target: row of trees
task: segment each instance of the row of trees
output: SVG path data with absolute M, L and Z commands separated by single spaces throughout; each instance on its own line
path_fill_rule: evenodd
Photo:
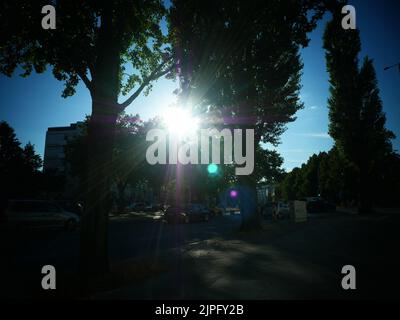
M 292 199 L 307 196 L 316 196 L 320 194 L 335 202 L 352 202 L 362 211 L 369 211 L 374 204 L 385 204 L 392 203 L 400 190 L 398 181 L 400 169 L 399 156 L 393 149 L 391 140 L 395 138 L 395 134 L 386 128 L 386 118 L 384 114 L 375 71 L 372 59 L 365 57 L 360 66 L 359 57 L 361 46 L 359 30 L 342 30 L 340 23 L 342 17 L 339 10 L 333 10 L 333 20 L 327 24 L 324 35 L 324 48 L 326 52 L 326 61 L 330 84 L 330 97 L 328 101 L 329 113 L 329 133 L 335 142 L 333 149 L 327 153 L 312 156 L 307 163 L 300 168 L 294 169 L 285 179 L 281 185 L 282 193 L 287 199 Z
M 278 191 L 280 196 L 285 200 L 292 200 L 301 199 L 307 197 L 315 197 L 319 196 L 335 204 L 345 206 L 358 206 L 358 201 L 359 188 L 358 181 L 358 171 L 356 167 L 342 156 L 337 147 L 333 147 L 329 152 L 322 152 L 311 156 L 307 162 L 300 167 L 294 169 L 286 175 L 279 185 Z M 400 156 L 393 152 L 384 159 L 380 166 L 370 179 L 371 183 L 368 185 L 371 203 L 373 205 L 388 207 L 393 206 L 398 206 L 398 195 L 400 191 Z
M 112 177 L 113 187 L 110 191 L 114 191 L 112 196 L 117 212 L 122 212 L 125 206 L 133 201 L 127 195 L 127 190 L 135 190 L 141 186 L 151 189 L 156 199 L 162 203 L 175 204 L 175 196 L 177 184 L 177 170 L 179 170 L 181 191 L 189 190 L 191 199 L 188 199 L 188 195 L 182 194 L 180 201 L 199 201 L 214 205 L 218 204 L 220 195 L 238 184 L 233 165 L 227 164 L 219 164 L 216 173 L 208 174 L 207 165 L 203 164 L 182 166 L 178 169 L 176 165 L 150 165 L 146 160 L 146 151 L 153 142 L 146 141 L 146 133 L 153 128 L 161 129 L 165 125 L 159 117 L 143 122 L 138 115 L 133 116 L 122 113 L 118 118 L 112 160 L 112 164 L 109 168 Z M 87 155 L 88 141 L 87 129 L 91 118 L 87 117 L 82 127 L 82 134 L 67 143 L 65 150 L 68 171 L 67 175 L 77 178 L 74 193 L 78 195 L 82 194 L 83 190 L 87 161 L 83 161 Z M 257 182 L 266 181 L 279 181 L 284 173 L 282 167 L 283 160 L 277 152 L 263 149 L 260 145 L 254 150 L 259 161 L 255 164 L 254 175 Z M 222 138 L 220 151 L 223 158 L 224 147 Z

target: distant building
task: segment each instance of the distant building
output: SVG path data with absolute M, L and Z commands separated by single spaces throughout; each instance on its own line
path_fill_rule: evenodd
M 276 188 L 274 184 L 270 184 L 260 183 L 257 187 L 257 202 L 262 205 L 268 202 L 274 201 L 275 199 L 275 194 Z
M 64 148 L 68 141 L 72 139 L 78 135 L 82 133 L 82 126 L 83 122 L 77 122 L 65 127 L 49 127 L 46 133 L 45 149 L 44 156 L 44 172 L 55 172 L 59 174 L 67 174 L 67 170 L 65 152 Z

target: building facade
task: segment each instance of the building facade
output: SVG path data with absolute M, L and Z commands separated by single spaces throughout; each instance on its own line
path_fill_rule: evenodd
M 275 196 L 276 188 L 275 184 L 271 184 L 261 183 L 257 186 L 257 201 L 259 205 L 263 205 L 269 202 L 275 201 Z
M 45 149 L 44 154 L 44 161 L 43 168 L 44 172 L 52 172 L 63 175 L 67 175 L 67 168 L 65 152 L 64 148 L 68 141 L 74 138 L 82 133 L 82 128 L 83 122 L 77 122 L 65 127 L 49 127 L 46 133 Z

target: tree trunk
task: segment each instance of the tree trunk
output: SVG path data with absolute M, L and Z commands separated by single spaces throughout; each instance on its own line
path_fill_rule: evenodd
M 247 176 L 239 176 L 239 182 L 240 209 L 242 219 L 241 230 L 254 230 L 261 229 L 261 219 L 259 213 L 257 209 L 257 204 L 256 183 L 251 175 Z
M 118 182 L 116 183 L 118 196 L 117 202 L 117 206 L 118 214 L 122 213 L 124 209 L 126 204 L 125 199 L 125 193 L 127 185 L 127 183 L 123 182 Z
M 371 181 L 370 177 L 365 164 L 361 164 L 360 167 L 359 173 L 359 177 L 358 204 L 358 213 L 370 213 L 372 209 L 372 198 L 373 194 L 371 194 L 370 189 L 372 188 Z
M 112 205 L 111 190 L 111 170 L 114 139 L 117 117 L 121 110 L 118 104 L 120 60 L 120 48 L 113 41 L 111 30 L 111 16 L 105 16 L 101 36 L 99 41 L 100 53 L 96 61 L 94 68 L 91 93 L 92 99 L 92 113 L 89 124 L 88 133 L 89 146 L 87 151 L 85 189 L 85 208 L 81 226 L 80 271 L 85 278 L 91 275 L 96 277 L 108 271 L 109 267 L 108 254 L 108 215 Z
M 247 175 L 238 175 L 239 189 L 240 209 L 242 220 L 241 226 L 241 230 L 254 230 L 261 229 L 261 218 L 258 211 L 257 206 L 257 183 L 253 174 Z M 242 133 L 242 150 L 246 150 L 246 136 L 245 129 L 254 129 L 254 125 L 241 125 Z M 259 140 L 257 139 L 253 143 L 257 145 Z
M 95 276 L 108 271 L 108 215 L 112 205 L 111 192 L 111 183 L 110 168 L 112 161 L 113 142 L 117 113 L 111 113 L 105 114 L 103 109 L 99 102 L 93 101 L 93 113 L 89 125 L 88 136 L 89 142 L 85 186 L 85 207 L 84 214 L 82 218 L 81 229 L 80 272 L 85 276 L 90 274 Z

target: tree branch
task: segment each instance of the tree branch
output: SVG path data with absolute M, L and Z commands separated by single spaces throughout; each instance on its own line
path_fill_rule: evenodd
M 159 78 L 165 75 L 173 69 L 174 65 L 172 65 L 166 69 L 162 71 L 163 67 L 172 59 L 169 59 L 160 64 L 149 76 L 144 79 L 142 83 L 136 91 L 127 99 L 122 103 L 118 105 L 123 109 L 124 109 L 130 105 L 140 94 L 150 82 Z
M 92 92 L 92 83 L 88 78 L 85 73 L 79 72 L 78 71 L 78 75 L 82 80 L 90 92 L 91 94 Z

